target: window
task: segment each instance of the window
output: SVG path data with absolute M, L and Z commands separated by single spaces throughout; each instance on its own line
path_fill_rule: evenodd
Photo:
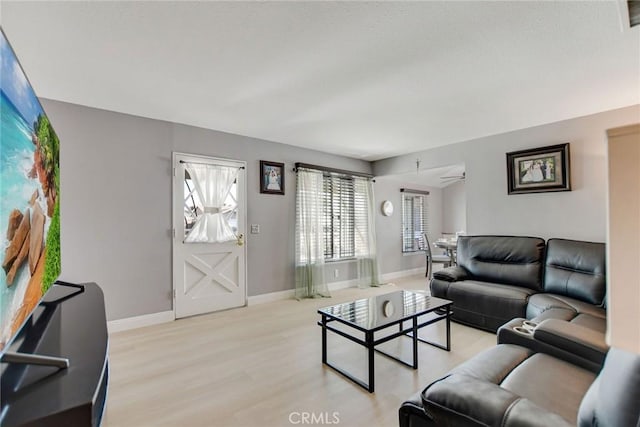
M 323 217 L 324 251 L 325 260 L 332 261 L 355 258 L 361 253 L 365 252 L 369 245 L 367 233 L 368 221 L 367 223 L 368 203 L 366 185 L 367 180 L 361 178 L 334 174 L 325 174 L 323 178 L 323 189 L 322 193 Z
M 323 211 L 324 255 L 326 260 L 341 260 L 355 257 L 355 187 L 353 178 L 331 174 L 323 176 Z
M 194 181 L 188 171 L 184 170 L 184 207 L 183 211 L 184 215 L 184 235 L 185 239 L 189 235 L 197 220 L 205 211 L 204 205 L 200 198 L 199 194 L 196 190 Z M 221 212 L 234 233 L 237 233 L 238 227 L 238 216 L 237 191 L 237 178 L 233 183 L 225 199 Z
M 428 192 L 413 190 L 401 189 L 402 193 L 402 252 L 407 253 L 421 251 L 424 246 L 423 232 L 428 234 L 428 209 L 427 198 Z
M 370 175 L 300 163 L 296 163 L 296 260 L 299 264 L 370 258 L 375 252 L 375 230 L 373 226 L 373 189 Z

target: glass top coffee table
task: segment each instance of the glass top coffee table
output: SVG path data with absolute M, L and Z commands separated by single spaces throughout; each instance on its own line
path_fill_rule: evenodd
M 318 310 L 322 318 L 318 324 L 322 329 L 322 362 L 370 392 L 374 392 L 374 352 L 378 352 L 414 369 L 418 369 L 418 341 L 423 342 L 448 351 L 450 350 L 450 321 L 452 301 L 434 297 L 421 293 L 404 290 L 400 290 L 395 292 L 326 307 Z M 327 331 L 330 331 L 365 347 L 368 351 L 368 384 L 327 361 Z M 409 363 L 375 348 L 378 345 L 403 336 L 410 336 L 413 344 L 413 361 Z M 418 336 L 418 329 L 443 320 L 446 320 L 446 345 L 424 340 Z M 398 330 L 376 339 L 375 334 L 393 326 L 398 326 Z M 330 324 L 335 321 L 348 327 L 339 329 Z M 405 322 L 411 321 L 410 325 L 405 326 Z M 358 338 L 363 333 L 364 339 Z

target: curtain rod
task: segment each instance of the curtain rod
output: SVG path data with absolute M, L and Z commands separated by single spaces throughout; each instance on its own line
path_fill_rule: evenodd
M 179 163 L 184 164 L 194 164 L 198 165 L 215 166 L 220 166 L 218 165 L 214 165 L 210 163 L 200 162 L 196 162 L 186 161 L 180 160 Z M 236 168 L 239 169 L 243 170 L 246 168 L 243 166 Z M 224 166 L 224 167 L 228 167 L 233 168 L 229 166 Z
M 297 162 L 295 165 L 294 171 L 300 168 L 318 170 L 324 172 L 345 175 L 355 176 L 362 177 L 370 179 L 373 179 L 374 175 L 361 172 L 358 172 L 327 167 Z
M 418 194 L 428 195 L 431 193 L 428 191 L 420 190 L 416 190 L 404 188 L 401 188 L 400 191 L 402 192 Z

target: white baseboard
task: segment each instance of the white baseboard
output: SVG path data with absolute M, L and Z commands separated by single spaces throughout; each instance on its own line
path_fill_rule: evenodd
M 357 279 L 354 279 L 350 280 L 335 282 L 328 283 L 328 287 L 329 291 L 333 291 L 350 288 L 359 286 L 358 285 L 358 281 Z
M 147 326 L 170 322 L 175 320 L 174 311 L 163 311 L 144 315 L 121 319 L 110 321 L 107 324 L 108 332 L 111 333 L 134 329 Z
M 293 289 L 287 290 L 274 292 L 252 296 L 248 296 L 248 305 L 253 305 L 283 300 L 294 298 L 295 292 Z
M 122 331 L 174 321 L 175 318 L 173 310 L 155 313 L 110 321 L 107 324 L 109 334 Z M 247 305 L 253 305 L 294 298 L 295 293 L 294 289 L 287 290 L 274 292 L 248 297 Z M 406 270 L 382 274 L 380 277 L 383 284 L 395 279 L 424 273 L 424 268 L 418 268 L 414 269 Z M 328 290 L 333 291 L 356 287 L 358 282 L 356 279 L 328 283 Z
M 289 299 L 294 298 L 295 292 L 292 288 L 291 290 L 280 291 L 253 296 L 248 296 L 248 305 L 253 305 Z M 389 282 L 391 280 L 403 277 L 421 274 L 424 274 L 424 269 L 422 268 L 413 269 L 393 272 L 384 274 L 380 276 L 382 284 Z M 328 287 L 329 291 L 333 291 L 350 288 L 357 287 L 358 283 L 357 279 L 328 283 Z
M 281 300 L 292 299 L 295 295 L 295 291 L 292 289 L 288 290 L 280 291 L 257 295 L 248 297 L 248 305 L 253 305 L 277 301 Z M 333 282 L 327 284 L 329 291 L 334 291 L 357 286 L 357 280 L 346 280 L 348 281 Z
M 424 274 L 425 268 L 421 267 L 412 269 L 399 271 L 388 273 L 382 274 L 380 277 L 382 283 L 386 283 L 392 280 L 404 277 L 417 275 Z

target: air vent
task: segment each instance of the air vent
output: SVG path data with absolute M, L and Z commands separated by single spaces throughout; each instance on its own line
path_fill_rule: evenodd
M 629 14 L 630 26 L 633 27 L 640 24 L 640 1 L 634 0 L 628 0 L 627 2 Z

